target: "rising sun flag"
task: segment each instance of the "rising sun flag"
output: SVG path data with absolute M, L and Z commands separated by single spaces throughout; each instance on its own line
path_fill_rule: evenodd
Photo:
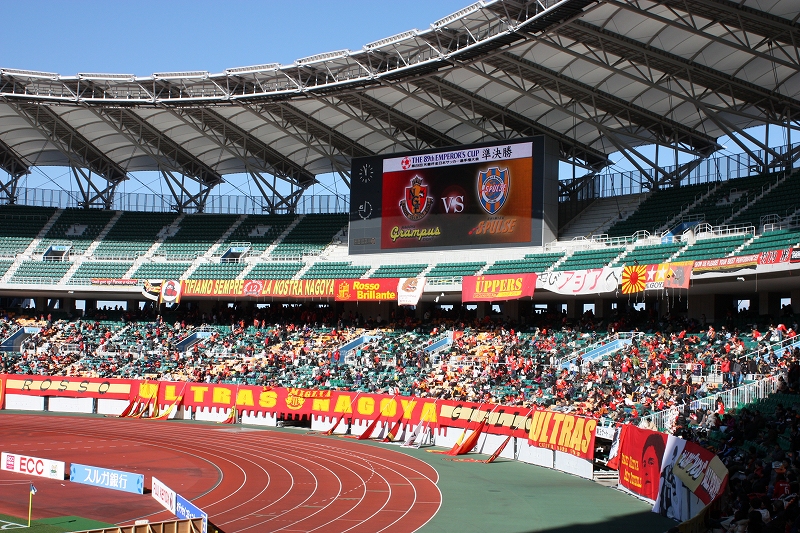
M 645 290 L 646 278 L 646 267 L 643 265 L 636 265 L 628 266 L 626 265 L 623 269 L 621 283 L 621 292 L 624 294 L 631 294 L 641 292 Z

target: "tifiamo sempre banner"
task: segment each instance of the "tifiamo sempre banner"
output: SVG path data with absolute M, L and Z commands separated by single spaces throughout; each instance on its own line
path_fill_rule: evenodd
M 588 460 L 593 460 L 595 437 L 595 429 L 598 423 L 595 419 L 564 413 L 542 410 L 535 410 L 532 414 L 528 436 L 530 445 L 567 453 Z
M 334 297 L 335 279 L 270 280 L 198 280 L 181 280 L 181 297 L 240 297 L 263 298 L 267 297 L 276 298 L 300 298 L 304 299 L 323 298 L 329 299 Z
M 373 278 L 364 280 L 360 279 L 339 279 L 335 280 L 335 301 L 397 301 L 398 297 L 397 291 L 399 278 Z
M 512 274 L 469 276 L 462 277 L 462 302 L 491 301 L 498 301 L 518 299 L 525 297 L 532 297 L 536 286 L 537 275 L 533 273 L 526 274 Z

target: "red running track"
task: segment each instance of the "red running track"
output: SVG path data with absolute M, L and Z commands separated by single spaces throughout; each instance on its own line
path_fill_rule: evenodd
M 338 438 L 239 427 L 149 420 L 0 414 L 0 451 L 23 454 L 145 474 L 145 487 L 150 488 L 152 475 L 208 513 L 211 521 L 225 533 L 274 531 L 291 532 L 377 532 L 391 529 L 392 533 L 415 532 L 435 515 L 441 504 L 437 472 L 431 465 L 397 451 Z M 123 525 L 144 517 L 154 522 L 174 518 L 147 494 L 143 496 L 79 484 L 0 471 L 0 513 L 26 517 L 29 481 L 34 481 L 39 492 L 34 497 L 34 518 L 74 515 Z

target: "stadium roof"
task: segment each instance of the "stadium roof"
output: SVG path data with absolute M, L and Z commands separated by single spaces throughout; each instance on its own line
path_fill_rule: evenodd
M 122 74 L 82 73 L 75 76 L 0 68 L 0 165 L 11 177 L 4 191 L 33 166 L 68 166 L 86 182 L 86 204 L 101 203 L 130 172 L 159 170 L 177 196 L 191 196 L 179 208 L 201 208 L 205 195 L 229 173 L 248 173 L 267 198 L 275 191 L 274 177 L 291 183 L 293 192 L 272 207 L 288 207 L 321 173 L 339 173 L 349 185 L 350 162 L 353 157 L 544 134 L 559 140 L 562 159 L 596 172 L 609 164 L 608 154 L 654 143 L 679 149 L 700 161 L 718 149 L 717 137 L 731 135 L 751 141 L 743 128 L 768 123 L 793 124 L 800 115 L 800 8 L 796 0 L 537 0 L 478 1 L 422 30 L 412 30 L 365 45 L 360 51 L 341 50 L 299 59 L 288 65 L 268 64 L 227 69 L 223 72 L 163 72 L 144 77 Z M 658 170 L 652 184 L 674 180 L 680 170 L 670 173 L 638 154 L 629 160 L 645 174 L 642 159 Z M 198 186 L 200 193 L 190 192 L 186 179 Z

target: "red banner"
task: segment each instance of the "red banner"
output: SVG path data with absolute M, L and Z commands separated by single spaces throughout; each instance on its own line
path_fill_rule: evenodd
M 39 396 L 80 397 L 118 399 L 128 400 L 135 391 L 134 385 L 139 382 L 131 380 L 53 376 L 4 375 L 5 387 L 5 394 L 17 394 Z
M 373 279 L 337 279 L 335 282 L 335 301 L 389 301 L 396 302 L 398 297 L 397 293 L 399 278 L 377 278 Z
M 134 286 L 138 285 L 139 280 L 135 279 L 123 279 L 101 278 L 92 278 L 90 281 L 92 285 L 119 286 Z
M 759 252 L 758 264 L 763 265 L 784 263 L 789 262 L 792 256 L 792 249 L 781 249 L 777 250 Z
M 595 419 L 556 412 L 540 410 L 535 410 L 532 416 L 528 438 L 531 445 L 571 454 L 584 459 L 593 460 L 595 437 L 595 430 L 597 423 Z
M 477 276 L 463 276 L 462 281 L 462 302 L 489 301 L 497 301 L 519 299 L 525 297 L 532 297 L 536 286 L 537 275 L 533 273 L 523 274 L 487 275 Z
M 619 483 L 634 493 L 654 501 L 658 496 L 661 471 L 661 465 L 666 447 L 667 435 L 644 429 L 628 424 L 623 427 L 620 439 L 619 454 Z
M 181 291 L 182 297 L 251 297 L 255 298 L 266 297 L 315 298 L 334 298 L 334 279 L 304 279 L 300 280 L 181 280 Z
M 438 400 L 431 398 L 407 397 L 339 391 L 184 382 L 168 382 L 68 377 L 0 375 L 0 385 L 5 381 L 5 393 L 41 396 L 82 397 L 148 401 L 154 397 L 161 408 L 177 406 L 225 409 L 236 406 L 238 411 L 246 413 L 273 413 L 289 416 L 320 416 L 372 421 L 377 417 L 386 422 L 401 422 L 411 425 L 426 422 L 433 428 L 445 427 L 474 429 L 481 421 L 486 420 L 485 433 L 526 438 L 531 428 L 531 410 L 523 407 Z M 591 425 L 592 440 L 595 434 Z

